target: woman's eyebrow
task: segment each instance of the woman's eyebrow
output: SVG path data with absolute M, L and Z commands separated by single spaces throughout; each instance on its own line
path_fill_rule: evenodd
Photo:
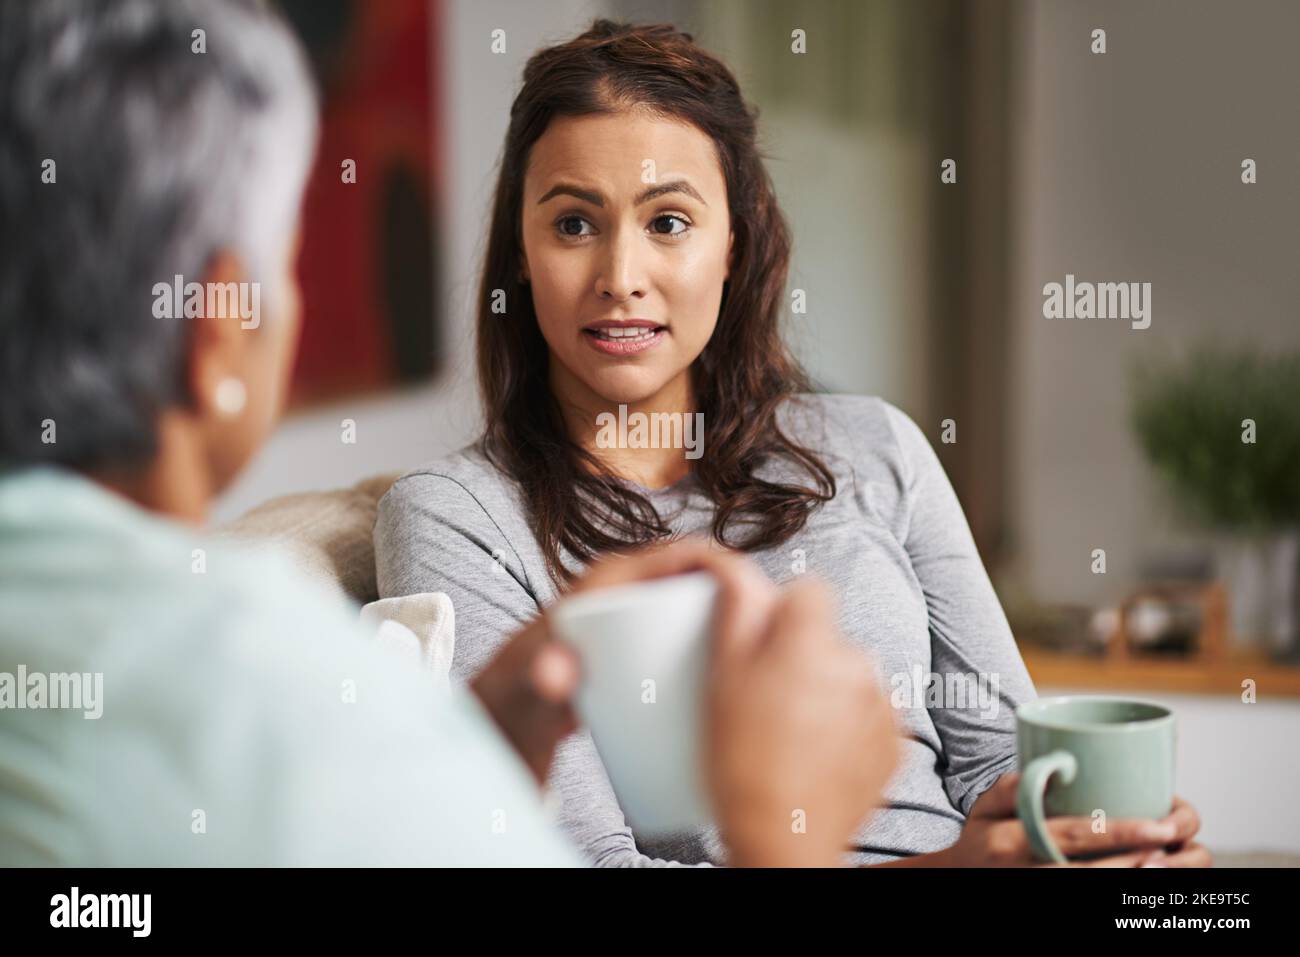
M 604 197 L 598 192 L 567 183 L 560 183 L 550 189 L 538 201 L 539 205 L 559 195 L 567 195 L 572 196 L 599 207 L 604 207 Z
M 641 205 L 664 194 L 681 193 L 691 196 L 703 205 L 708 205 L 696 190 L 685 180 L 677 180 L 654 185 L 640 194 L 635 201 L 635 205 Z M 604 207 L 605 203 L 603 195 L 597 191 L 586 189 L 570 183 L 559 183 L 549 190 L 537 201 L 539 205 L 561 195 L 569 195 L 599 207 Z
M 674 193 L 682 193 L 692 197 L 703 205 L 708 205 L 694 188 L 684 179 L 655 185 L 643 192 L 636 200 L 636 205 L 640 205 L 665 194 Z

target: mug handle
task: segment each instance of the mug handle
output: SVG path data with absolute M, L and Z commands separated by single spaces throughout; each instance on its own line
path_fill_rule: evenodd
M 1069 751 L 1057 750 L 1032 760 L 1022 773 L 1018 788 L 1017 805 L 1018 815 L 1024 826 L 1032 853 L 1039 860 L 1065 864 L 1069 861 L 1060 851 L 1047 831 L 1043 808 L 1043 799 L 1046 788 L 1052 776 L 1059 774 L 1061 783 L 1068 785 L 1074 780 L 1078 770 L 1076 758 Z

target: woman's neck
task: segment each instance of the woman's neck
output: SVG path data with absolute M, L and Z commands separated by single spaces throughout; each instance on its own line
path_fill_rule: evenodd
M 687 449 L 675 440 L 693 427 L 695 406 L 687 370 L 667 384 L 654 395 L 638 401 L 619 403 L 601 397 L 566 374 L 562 380 L 553 375 L 552 388 L 562 408 L 569 437 L 589 452 L 616 475 L 650 489 L 669 487 L 690 474 L 693 465 Z M 685 428 L 664 428 L 672 420 L 664 415 L 679 417 Z
M 210 476 L 203 466 L 202 450 L 192 427 L 171 411 L 161 414 L 157 428 L 157 453 L 148 465 L 128 470 L 90 470 L 85 475 L 103 487 L 124 497 L 145 509 L 187 523 L 201 525 L 206 521 L 209 504 L 213 494 Z

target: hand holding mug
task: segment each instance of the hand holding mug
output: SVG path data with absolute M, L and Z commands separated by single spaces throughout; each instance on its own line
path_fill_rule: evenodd
M 1052 839 L 1067 858 L 1090 858 L 1073 862 L 1073 866 L 1102 867 L 1166 866 L 1171 867 L 1207 867 L 1212 863 L 1207 849 L 1191 840 L 1200 827 L 1199 815 L 1187 801 L 1174 797 L 1172 810 L 1162 819 L 1111 819 L 1102 833 L 1095 832 L 1091 816 L 1061 816 L 1048 818 L 1045 824 Z M 986 867 L 1009 866 L 1044 866 L 1034 854 L 1024 825 L 1016 814 L 1021 778 L 1019 771 L 1002 775 L 973 805 L 960 837 L 953 846 L 937 855 L 943 865 Z
M 581 652 L 584 680 L 577 698 L 625 811 L 635 825 L 650 829 L 705 823 L 711 810 L 734 865 L 832 865 L 840 862 L 854 830 L 877 805 L 899 756 L 894 717 L 869 660 L 839 637 L 828 590 L 808 581 L 779 592 L 752 563 L 738 555 L 693 542 L 684 542 L 595 566 L 575 591 L 583 593 L 551 614 L 554 629 Z M 605 589 L 637 580 L 633 578 L 677 576 L 643 589 Z M 637 694 L 648 676 L 654 679 L 659 701 L 651 708 Z M 707 571 L 711 584 L 681 572 Z
M 878 806 L 899 754 L 895 717 L 868 658 L 839 637 L 829 592 L 818 582 L 804 581 L 783 590 L 766 625 L 757 631 L 723 633 L 715 643 L 708 707 L 708 763 L 711 791 L 719 816 L 719 825 L 733 865 L 785 866 L 796 865 L 829 866 L 841 863 L 845 848 L 862 821 Z
M 572 648 L 555 639 L 550 619 L 545 612 L 535 618 L 508 641 L 485 668 L 470 683 L 470 687 L 539 782 L 545 781 L 557 744 L 578 727 L 572 701 L 580 679 L 580 663 Z M 625 555 L 606 558 L 593 563 L 571 589 L 574 594 L 702 570 L 710 571 L 719 582 L 719 627 L 727 633 L 750 630 L 766 618 L 776 588 L 750 563 L 697 541 L 686 540 L 663 546 L 650 546 Z

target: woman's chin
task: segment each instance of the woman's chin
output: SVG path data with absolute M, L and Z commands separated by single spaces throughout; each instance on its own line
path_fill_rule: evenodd
M 587 384 L 592 392 L 611 405 L 623 404 L 631 406 L 651 400 L 662 391 L 667 381 L 662 375 L 638 374 L 642 370 L 619 370 L 616 374 L 598 377 Z

